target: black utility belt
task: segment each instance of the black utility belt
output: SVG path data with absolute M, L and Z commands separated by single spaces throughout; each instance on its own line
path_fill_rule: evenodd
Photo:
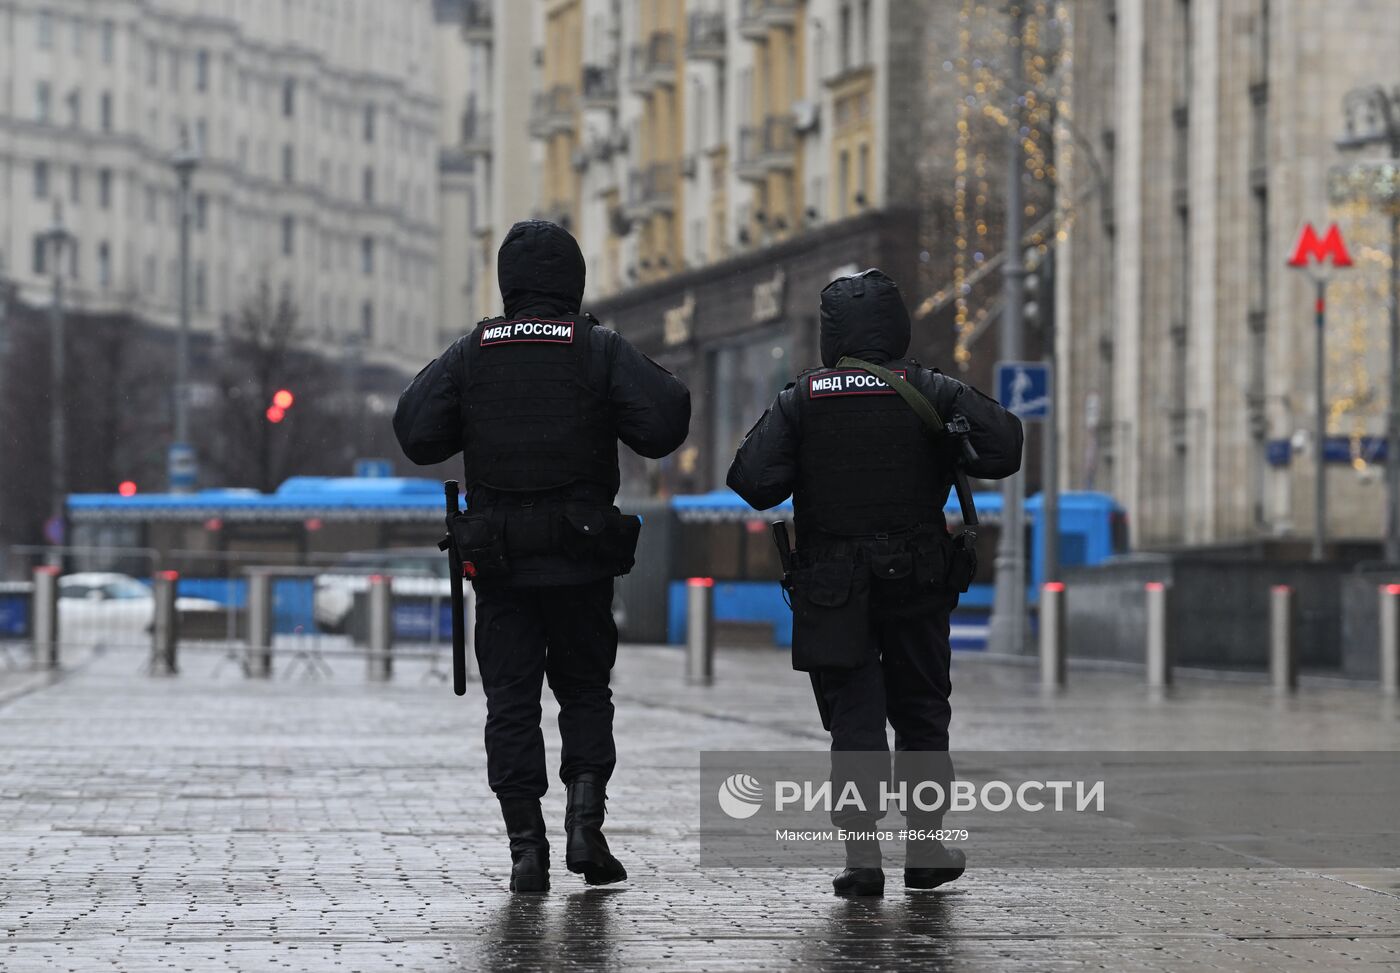
M 786 580 L 789 588 L 804 581 L 833 578 L 839 586 L 841 579 L 868 575 L 876 580 L 891 581 L 909 580 L 918 585 L 967 592 L 978 568 L 973 534 L 964 533 L 951 537 L 942 528 L 907 532 L 901 535 L 875 535 L 868 538 L 844 539 L 842 543 L 795 551 L 793 555 L 793 570 Z
M 560 502 L 462 512 L 452 518 L 450 531 L 467 578 L 485 580 L 508 577 L 513 559 L 554 555 L 608 567 L 615 576 L 625 574 L 632 568 L 641 525 L 641 518 L 621 513 L 616 507 Z

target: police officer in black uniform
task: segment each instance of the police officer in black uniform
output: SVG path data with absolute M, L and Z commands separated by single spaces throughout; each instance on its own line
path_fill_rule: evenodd
M 489 782 L 501 805 L 512 856 L 511 891 L 538 892 L 549 889 L 548 841 L 540 803 L 548 784 L 541 724 L 541 685 L 546 678 L 558 702 L 562 753 L 560 776 L 566 788 L 566 865 L 592 885 L 622 881 L 627 875 L 602 836 L 606 785 L 616 764 L 609 674 L 616 656 L 617 634 L 612 615 L 613 577 L 631 569 L 640 522 L 612 506 L 619 488 L 618 441 L 645 457 L 659 458 L 675 450 L 688 435 L 690 395 L 683 383 L 580 310 L 585 281 L 585 260 L 569 232 L 547 221 L 526 221 L 512 226 L 498 252 L 498 279 L 506 315 L 483 321 L 420 372 L 400 398 L 393 425 L 406 456 L 417 464 L 434 464 L 464 453 L 467 511 L 454 522 L 453 534 L 467 574 L 477 590 L 476 654 L 487 701 L 485 741 Z
M 906 400 L 880 378 L 842 358 L 879 365 L 923 395 L 941 417 L 965 417 L 977 459 L 963 468 L 973 478 L 1001 478 L 1018 471 L 1022 447 L 1020 420 L 973 388 L 905 357 L 911 337 L 910 317 L 894 280 L 874 269 L 834 280 L 821 292 L 821 367 L 804 372 L 784 389 L 745 438 L 728 473 L 728 485 L 758 510 L 794 497 L 796 553 L 786 582 L 794 609 L 793 668 L 810 672 L 824 724 L 832 736 L 832 772 L 837 794 L 847 782 L 857 784 L 864 808 L 848 806 L 832 813 L 833 823 L 859 836 L 874 830 L 881 815 L 877 786 L 888 778 L 888 757 L 871 758 L 870 751 L 888 752 L 886 721 L 895 728 L 895 777 L 909 785 L 932 778 L 947 788 L 953 772 L 946 756 L 950 716 L 949 615 L 975 572 L 975 552 L 950 536 L 942 513 L 961 453 L 955 438 L 935 436 Z M 941 825 L 942 813 L 909 807 L 905 883 L 909 888 L 933 888 L 962 874 L 963 854 L 928 836 Z M 883 894 L 879 843 L 858 836 L 846 842 L 847 868 L 833 881 L 837 894 Z

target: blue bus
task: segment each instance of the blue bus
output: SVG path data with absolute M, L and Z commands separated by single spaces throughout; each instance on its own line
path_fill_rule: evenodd
M 685 578 L 703 576 L 715 579 L 714 604 L 716 623 L 728 634 L 753 628 L 779 646 L 791 645 L 791 616 L 778 584 L 780 569 L 768 526 L 774 519 L 792 520 L 791 501 L 767 511 L 756 512 L 729 490 L 720 490 L 705 494 L 674 497 L 671 504 L 678 526 L 676 569 L 671 574 L 667 593 L 667 641 L 683 642 L 686 622 Z M 1126 516 L 1113 497 L 1097 492 L 1072 492 L 1060 494 L 1059 525 L 1060 561 L 1063 566 L 1093 565 L 1126 548 Z M 1003 507 L 1001 493 L 976 493 L 975 497 L 981 523 L 977 529 L 979 565 L 977 580 L 962 597 L 952 619 L 952 643 L 958 649 L 985 650 L 993 597 L 996 553 Z M 1042 497 L 1036 494 L 1027 500 L 1028 603 L 1038 602 L 1044 541 Z M 952 529 L 960 526 L 960 510 L 952 496 L 944 512 Z

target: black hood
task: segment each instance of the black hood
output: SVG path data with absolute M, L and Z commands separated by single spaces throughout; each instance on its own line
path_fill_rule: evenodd
M 823 366 L 834 367 L 841 357 L 850 356 L 877 363 L 898 359 L 906 355 L 911 337 L 911 320 L 896 283 L 879 269 L 869 269 L 859 274 L 836 278 L 821 292 L 820 349 Z
M 580 311 L 585 285 L 586 270 L 584 259 L 577 242 L 567 230 L 543 219 L 515 223 L 507 234 L 498 252 L 497 263 L 498 281 L 506 317 L 514 318 L 526 315 L 574 315 Z

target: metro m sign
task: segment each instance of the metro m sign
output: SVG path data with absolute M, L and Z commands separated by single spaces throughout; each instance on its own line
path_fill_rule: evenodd
M 1320 267 L 1328 265 L 1334 268 L 1350 267 L 1352 262 L 1339 229 L 1335 223 L 1329 225 L 1324 236 L 1320 240 L 1316 231 L 1311 223 L 1304 223 L 1292 254 L 1287 263 L 1290 267 L 1307 269 L 1310 263 L 1315 263 Z

